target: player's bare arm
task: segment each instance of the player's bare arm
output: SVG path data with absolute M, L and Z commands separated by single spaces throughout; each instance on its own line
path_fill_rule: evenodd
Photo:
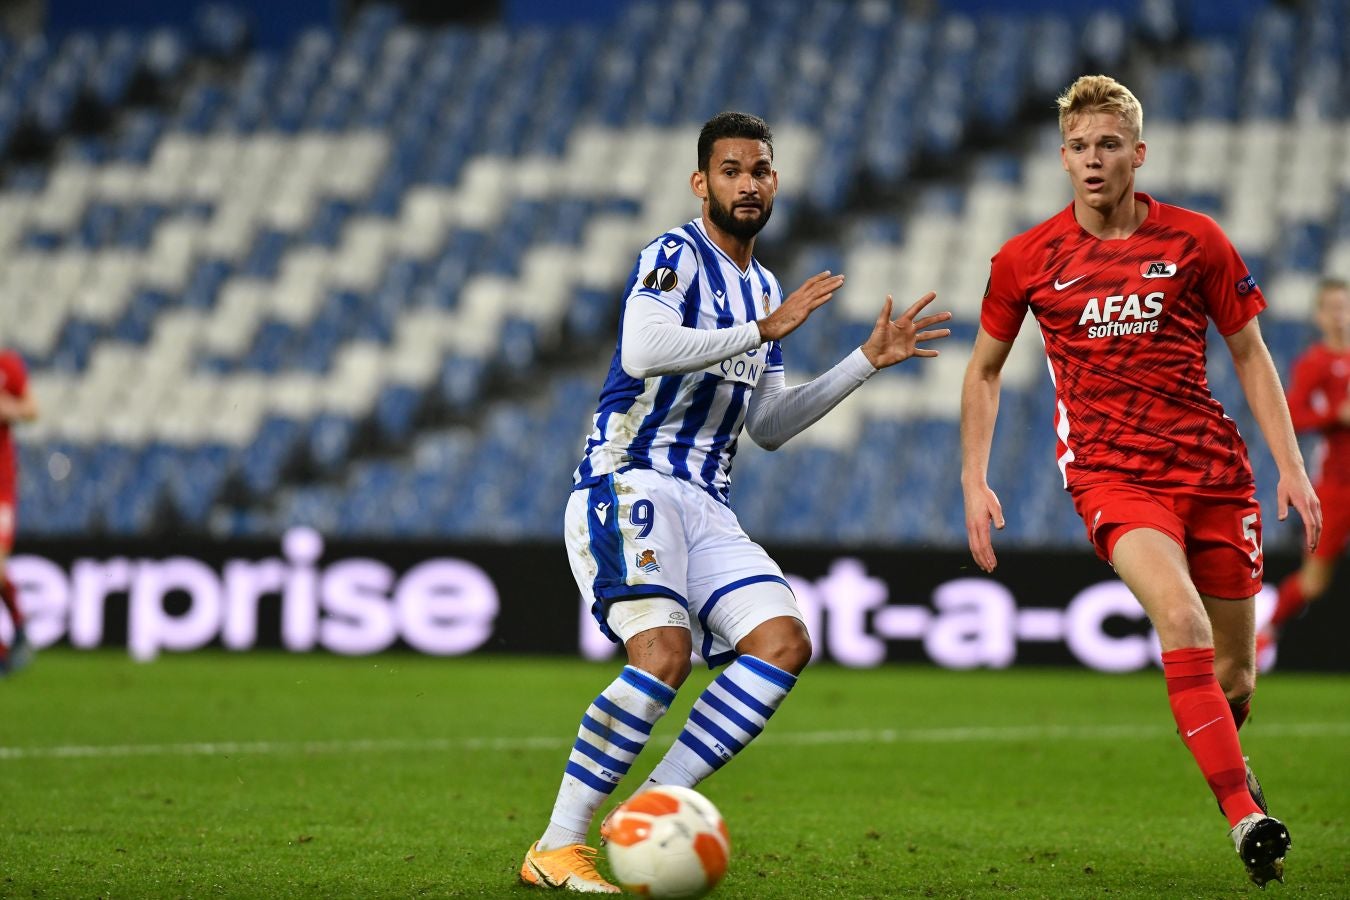
M 961 406 L 962 482 L 968 543 L 974 560 L 983 571 L 992 572 L 998 563 L 992 545 L 990 525 L 1000 530 L 1005 527 L 1005 518 L 997 496 L 987 483 L 988 464 L 999 403 L 1002 370 L 1013 343 L 996 340 L 981 328 L 978 332 L 964 379 Z
M 1254 318 L 1226 340 L 1248 404 L 1267 442 L 1280 474 L 1277 490 L 1277 511 L 1279 520 L 1285 521 L 1290 506 L 1297 510 L 1304 523 L 1306 544 L 1310 552 L 1315 549 L 1320 539 L 1322 524 L 1321 504 L 1309 480 L 1295 435 L 1286 399 L 1274 363 L 1262 338 L 1258 323 Z
M 951 319 L 951 312 L 944 312 L 916 318 L 936 297 L 936 293 L 930 291 L 924 295 L 897 319 L 892 320 L 893 298 L 888 295 L 871 334 L 861 349 L 874 368 L 880 369 L 899 363 L 912 356 L 935 357 L 939 355 L 937 350 L 917 347 L 917 345 L 950 336 L 950 329 L 929 330 L 934 326 Z
M 32 421 L 38 417 L 38 406 L 31 390 L 19 398 L 8 394 L 0 394 L 0 421 L 7 422 Z
M 770 315 L 757 321 L 762 341 L 779 340 L 798 328 L 804 323 L 813 311 L 824 305 L 843 284 L 845 277 L 842 273 L 836 275 L 827 270 L 809 278 L 795 291 Z

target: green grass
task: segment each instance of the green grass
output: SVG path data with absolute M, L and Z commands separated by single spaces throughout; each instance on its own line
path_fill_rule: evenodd
M 140 665 L 120 655 L 52 650 L 21 676 L 0 683 L 0 897 L 532 897 L 514 878 L 525 848 L 543 829 L 581 711 L 618 666 L 535 659 L 193 654 Z M 1223 897 L 1259 893 L 1244 877 L 1214 802 L 1172 729 L 1160 675 L 1108 676 L 1065 670 L 952 673 L 911 666 L 862 671 L 813 667 L 759 742 L 702 787 L 727 818 L 733 841 L 732 867 L 717 896 L 725 898 L 1038 896 Z M 1274 807 L 1295 836 L 1285 885 L 1267 888 L 1266 896 L 1350 897 L 1347 740 L 1350 735 L 1350 678 L 1275 674 L 1265 679 L 1244 739 Z M 644 776 L 677 731 L 707 672 L 694 675 L 632 775 Z

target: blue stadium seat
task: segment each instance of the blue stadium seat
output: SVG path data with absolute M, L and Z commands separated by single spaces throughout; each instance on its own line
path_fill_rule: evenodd
M 311 464 L 321 473 L 330 474 L 337 471 L 349 457 L 353 441 L 356 435 L 357 425 L 351 418 L 333 413 L 320 413 L 310 424 L 308 439 L 308 453 Z
M 281 486 L 283 473 L 294 461 L 304 430 L 301 424 L 292 419 L 280 416 L 269 416 L 261 425 L 254 440 L 241 451 L 238 462 L 238 476 L 245 489 L 255 498 L 268 498 Z
M 389 443 L 395 445 L 402 444 L 411 434 L 418 413 L 423 403 L 423 392 L 419 389 L 404 385 L 389 385 L 384 388 L 377 399 L 374 413 L 375 423 L 382 437 Z
M 1150 117 L 1186 150 L 1193 122 L 1272 123 L 1295 130 L 1310 121 L 1344 127 L 1350 60 L 1343 43 L 1348 11 L 1339 0 L 1276 6 L 1210 23 L 1194 4 L 1155 3 L 1068 15 L 1000 10 L 975 16 L 884 4 L 698 2 L 691 5 L 625 4 L 614 23 L 560 27 L 427 27 L 403 21 L 397 7 L 362 5 L 339 32 L 313 28 L 276 53 L 248 49 L 248 24 L 229 6 L 203 9 L 190 36 L 174 30 L 0 40 L 0 137 L 6 199 L 15 199 L 14 281 L 61 270 L 55 316 L 30 355 L 38 378 L 74 379 L 79 394 L 96 348 L 144 347 L 163 366 L 174 354 L 161 337 L 193 341 L 199 326 L 242 330 L 184 364 L 233 390 L 235 378 L 286 377 L 289 416 L 262 411 L 256 432 L 229 451 L 195 436 L 138 450 L 97 434 L 82 444 L 50 440 L 24 453 L 24 522 L 38 533 L 155 533 L 171 526 L 265 536 L 300 520 L 352 535 L 485 538 L 556 537 L 558 515 L 613 341 L 622 285 L 595 280 L 595 223 L 618 216 L 641 223 L 665 203 L 654 185 L 590 186 L 572 170 L 574 142 L 609 127 L 619 143 L 649 126 L 687 130 L 728 105 L 765 113 L 809 166 L 786 180 L 776 208 L 771 262 L 788 290 L 821 269 L 847 270 L 854 246 L 893 247 L 908 276 L 908 241 L 930 237 L 929 221 L 965 221 L 979 209 L 1021 223 L 1035 159 L 1019 135 L 1024 112 L 1040 108 L 1080 71 L 1118 69 L 1128 58 Z M 859 446 L 836 451 L 800 441 L 737 466 L 732 500 L 754 536 L 777 540 L 898 541 L 954 546 L 963 544 L 954 421 L 914 415 L 900 421 L 867 420 Z M 1081 528 L 1057 481 L 1049 388 L 1006 388 L 990 476 L 1011 509 L 1008 541 L 1081 544 Z M 1350 235 L 1350 189 L 1285 212 L 1274 240 L 1242 251 L 1257 281 L 1321 273 Z M 578 252 L 558 321 L 508 312 L 483 335 L 461 332 L 465 289 L 484 276 L 518 284 L 537 248 L 562 245 Z M 826 369 L 871 329 L 836 303 L 784 343 L 792 382 Z M 344 376 L 354 341 L 382 356 L 363 409 L 311 413 L 329 379 Z M 1183 164 L 1157 193 L 1224 220 L 1235 199 L 1209 183 L 1193 184 Z M 340 255 L 351 223 L 374 214 L 391 237 L 370 261 Z M 217 300 L 235 278 L 261 282 L 260 309 L 245 322 L 224 321 Z M 1266 318 L 1267 341 L 1284 368 L 1307 340 L 1308 324 Z M 135 271 L 90 293 L 75 249 L 100 267 L 115 253 Z M 1246 430 L 1251 423 L 1220 346 L 1213 385 Z M 265 195 L 225 180 L 271 154 L 279 163 Z M 557 334 L 594 365 L 581 377 L 548 354 Z M 553 168 L 547 183 L 513 179 L 521 156 Z M 58 481 L 44 471 L 52 452 L 66 452 L 80 475 Z M 928 391 L 932 367 L 909 365 L 887 375 Z M 319 172 L 284 169 L 321 142 L 327 164 Z M 521 433 L 563 449 L 540 460 L 523 452 Z M 969 343 L 976 322 L 967 310 L 953 326 L 955 344 Z M 514 397 L 516 378 L 549 387 L 543 396 Z M 496 164 L 509 174 L 486 190 L 474 179 Z M 468 424 L 454 434 L 429 431 L 444 419 Z M 953 272 L 965 249 L 953 246 L 942 272 Z M 81 117 L 93 111 L 107 124 L 91 131 Z M 409 332 L 423 345 L 402 360 Z M 847 473 L 803 480 L 802 472 Z M 140 180 L 147 166 L 166 177 Z

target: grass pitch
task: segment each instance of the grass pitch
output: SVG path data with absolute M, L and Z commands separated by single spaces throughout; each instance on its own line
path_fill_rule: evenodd
M 522 854 L 543 828 L 583 706 L 614 676 L 618 665 L 544 659 L 308 656 L 202 653 L 137 664 L 118 654 L 52 650 L 40 654 L 33 668 L 0 684 L 0 897 L 543 897 L 515 881 Z M 862 671 L 812 667 L 759 741 L 701 788 L 726 816 L 734 844 L 730 873 L 714 896 L 723 898 L 1040 897 L 1228 897 L 1259 892 L 1246 880 L 1214 801 L 1173 730 L 1160 675 L 1114 676 L 1047 670 L 954 673 L 909 666 Z M 1285 886 L 1271 885 L 1266 896 L 1350 897 L 1350 775 L 1345 748 L 1350 734 L 1350 678 L 1275 673 L 1264 679 L 1244 741 L 1276 814 L 1289 823 L 1294 840 Z M 644 777 L 677 732 L 708 672 L 695 672 L 630 777 Z

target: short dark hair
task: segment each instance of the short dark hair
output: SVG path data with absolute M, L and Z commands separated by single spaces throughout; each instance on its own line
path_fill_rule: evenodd
M 713 146 L 717 140 L 727 138 L 745 138 L 764 142 L 769 149 L 770 159 L 773 154 L 773 136 L 769 125 L 760 117 L 745 113 L 726 111 L 718 114 L 706 122 L 700 132 L 697 149 L 699 171 L 708 172 Z
M 1330 276 L 1324 276 L 1319 281 L 1314 298 L 1315 310 L 1320 312 L 1324 305 L 1327 295 L 1339 291 L 1350 291 L 1350 285 L 1345 278 Z

